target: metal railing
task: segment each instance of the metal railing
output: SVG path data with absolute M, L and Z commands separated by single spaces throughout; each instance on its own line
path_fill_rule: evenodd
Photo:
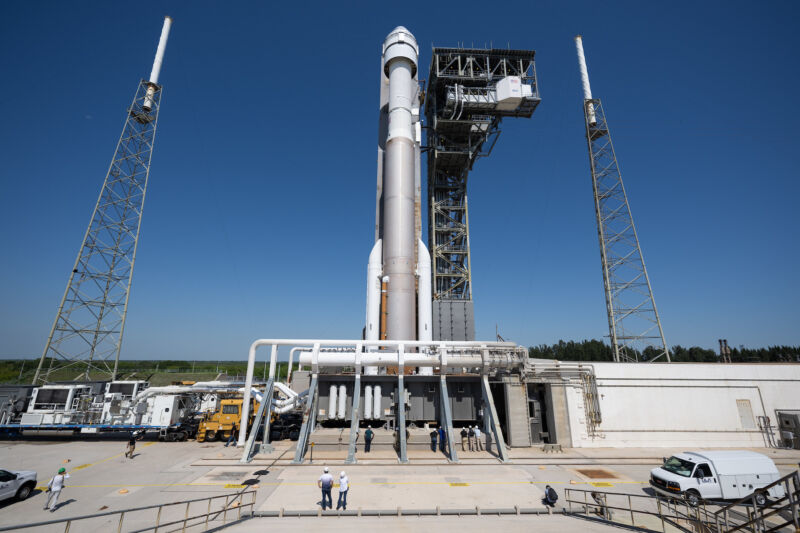
M 565 501 L 568 506 L 568 513 L 575 515 L 582 514 L 588 516 L 593 513 L 597 518 L 611 522 L 622 521 L 613 517 L 614 512 L 622 512 L 625 517 L 630 517 L 630 526 L 647 527 L 642 521 L 636 522 L 637 515 L 646 515 L 654 517 L 660 522 L 662 532 L 666 533 L 667 525 L 686 532 L 721 533 L 748 532 L 753 533 L 777 532 L 788 526 L 800 532 L 800 474 L 796 471 L 757 490 L 745 498 L 729 503 L 702 501 L 696 506 L 692 506 L 682 498 L 664 498 L 658 495 L 654 496 L 569 488 L 565 488 Z M 769 500 L 763 505 L 757 504 L 760 494 L 766 497 L 771 488 L 783 487 L 783 496 L 774 500 Z M 709 511 L 710 506 L 718 509 Z M 573 505 L 579 507 L 575 511 Z
M 703 531 L 711 521 L 707 518 L 703 520 L 703 511 L 700 507 L 691 508 L 686 504 L 687 512 L 681 512 L 674 506 L 660 498 L 647 495 L 643 495 L 582 489 L 565 488 L 565 501 L 568 513 L 573 515 L 582 514 L 588 517 L 593 514 L 600 519 L 612 522 L 620 522 L 619 518 L 615 520 L 613 516 L 617 510 L 630 517 L 630 525 L 637 527 L 646 527 L 641 518 L 639 524 L 636 523 L 636 515 L 642 515 L 650 516 L 659 520 L 662 532 L 666 533 L 667 525 L 685 532 Z M 688 529 L 680 523 L 685 521 L 695 529 Z M 650 508 L 638 508 L 634 503 L 641 504 Z M 573 510 L 573 505 L 579 506 L 577 510 Z
M 725 506 L 713 513 L 716 520 L 717 530 L 729 533 L 737 531 L 748 531 L 754 533 L 777 531 L 786 526 L 793 526 L 796 531 L 800 531 L 800 473 L 795 471 L 756 491 L 751 495 Z M 784 496 L 760 506 L 756 502 L 757 494 L 761 493 L 766 496 L 768 491 L 775 487 L 783 487 Z M 741 523 L 730 525 L 732 519 L 731 514 L 745 515 L 747 519 Z M 746 508 L 745 513 L 735 510 L 737 506 Z M 726 529 L 720 529 L 720 525 L 724 525 Z M 775 520 L 782 521 L 776 524 Z
M 39 531 L 61 531 L 65 533 L 89 531 L 110 531 L 133 533 L 177 531 L 185 532 L 189 528 L 201 527 L 204 532 L 211 526 L 218 527 L 213 523 L 221 521 L 223 525 L 234 520 L 253 517 L 257 491 L 251 490 L 229 494 L 127 509 L 61 519 L 0 527 L 0 531 L 20 531 L 28 529 Z M 192 504 L 199 504 L 194 507 L 200 507 L 204 512 L 190 515 Z M 224 505 L 220 508 L 215 507 L 211 502 L 224 499 Z M 153 520 L 153 525 L 131 524 L 134 520 L 138 522 Z M 250 509 L 243 513 L 244 508 Z

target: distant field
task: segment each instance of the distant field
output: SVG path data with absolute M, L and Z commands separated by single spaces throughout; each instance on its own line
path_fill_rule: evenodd
M 118 371 L 117 379 L 148 380 L 152 386 L 168 385 L 175 381 L 208 381 L 216 379 L 244 379 L 247 366 L 246 361 L 153 361 L 120 361 Z M 39 360 L 0 360 L 0 383 L 31 383 Z M 79 367 L 51 372 L 47 380 L 51 382 L 74 380 L 80 372 Z M 287 372 L 287 363 L 278 363 L 277 377 L 285 377 Z M 264 362 L 256 365 L 255 379 L 264 378 Z M 91 373 L 89 378 L 100 380 L 109 379 L 109 374 Z M 46 361 L 43 367 L 43 373 L 47 373 L 48 365 Z

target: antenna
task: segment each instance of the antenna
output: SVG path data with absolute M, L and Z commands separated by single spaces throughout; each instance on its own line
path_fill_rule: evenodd
M 592 95 L 585 58 L 581 35 L 577 35 L 575 38 L 575 43 L 576 47 L 585 102 L 588 102 L 586 105 L 589 118 L 589 123 L 592 125 L 596 124 L 596 118 L 594 110 L 594 104 L 589 100 L 592 100 Z

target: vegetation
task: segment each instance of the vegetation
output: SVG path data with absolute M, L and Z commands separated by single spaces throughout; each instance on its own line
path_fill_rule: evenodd
M 168 385 L 175 381 L 209 381 L 217 378 L 224 379 L 243 380 L 246 372 L 247 361 L 222 361 L 142 360 L 120 360 L 117 379 L 148 380 L 152 386 Z M 31 383 L 39 360 L 16 359 L 14 360 L 0 360 L 0 383 Z M 52 372 L 47 379 L 51 382 L 74 380 L 80 372 L 77 366 Z M 287 372 L 287 363 L 279 363 L 276 372 L 279 377 L 285 377 Z M 264 372 L 263 362 L 256 364 L 255 379 L 263 378 Z M 90 373 L 91 379 L 105 380 L 109 378 L 108 374 Z M 46 372 L 50 362 L 46 359 L 42 370 Z
M 613 354 L 610 346 L 602 341 L 593 339 L 579 342 L 572 341 L 566 342 L 562 340 L 552 345 L 541 345 L 529 348 L 529 354 L 530 358 L 547 359 L 553 359 L 565 361 L 613 361 Z M 748 362 L 800 362 L 800 346 L 771 346 L 764 348 L 745 348 L 741 346 L 736 348 L 731 347 L 731 362 L 735 363 Z M 670 348 L 671 360 L 675 362 L 719 362 L 719 357 L 715 351 L 699 347 L 685 347 L 677 345 Z M 653 357 L 659 352 L 654 348 L 648 347 L 640 355 L 640 360 L 647 360 Z

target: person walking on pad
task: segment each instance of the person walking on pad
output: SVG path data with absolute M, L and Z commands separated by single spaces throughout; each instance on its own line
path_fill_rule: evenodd
M 332 499 L 331 492 L 333 485 L 333 478 L 329 472 L 329 468 L 325 467 L 323 472 L 318 481 L 318 487 L 321 488 L 322 494 L 322 509 L 326 510 L 326 503 L 328 508 L 332 508 Z
M 446 436 L 445 430 L 444 428 L 440 426 L 438 430 L 439 436 L 439 441 L 440 451 L 445 454 Z
M 430 443 L 432 452 L 436 452 L 437 448 L 438 431 L 435 429 L 433 429 L 430 434 L 431 443 L 430 441 Z
M 224 446 L 227 447 L 231 444 L 235 443 L 236 441 L 236 437 L 237 427 L 235 423 L 234 423 L 232 427 L 231 432 Z
M 368 425 L 368 427 L 365 433 L 365 447 L 364 449 L 365 453 L 371 452 L 370 451 L 371 443 L 374 436 L 374 432 L 372 430 L 370 425 Z
M 460 433 L 461 437 L 461 443 L 462 451 L 466 451 L 466 448 L 468 444 L 468 434 L 467 429 L 462 427 L 462 429 Z
M 339 478 L 339 492 L 337 506 L 337 511 L 341 508 L 346 511 L 347 501 L 347 496 L 349 488 L 349 480 L 344 471 L 341 471 Z
M 61 491 L 62 491 L 65 485 L 65 479 L 71 477 L 66 472 L 65 468 L 61 467 L 58 472 L 49 482 L 47 488 L 48 498 L 43 510 L 47 510 L 49 508 L 51 513 L 55 511 Z
M 474 445 L 475 433 L 473 427 L 474 426 L 469 426 L 468 433 L 468 442 L 469 450 L 472 451 L 474 450 Z
M 474 429 L 475 437 L 475 450 L 478 451 L 483 451 L 484 449 L 482 441 L 482 434 L 480 428 L 476 425 Z

